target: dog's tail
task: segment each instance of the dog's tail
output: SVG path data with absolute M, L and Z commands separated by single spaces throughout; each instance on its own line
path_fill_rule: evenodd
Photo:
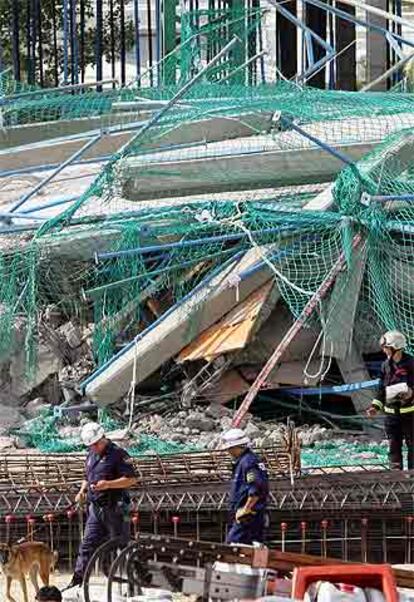
M 50 569 L 52 573 L 53 571 L 54 573 L 59 558 L 59 554 L 57 550 L 56 550 L 51 553 Z

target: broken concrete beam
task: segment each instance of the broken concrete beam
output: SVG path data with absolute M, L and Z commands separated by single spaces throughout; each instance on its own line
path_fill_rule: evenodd
M 36 134 L 31 129 L 31 138 L 27 139 L 22 131 L 25 126 L 18 126 L 15 132 L 12 128 L 7 128 L 3 133 L 3 142 L 0 134 L 0 147 L 10 147 L 0 151 L 0 172 L 44 165 L 52 165 L 61 163 L 82 147 L 86 142 L 101 130 L 94 129 L 95 123 L 92 119 L 87 132 L 81 129 L 82 137 L 74 138 L 57 137 L 46 142 L 41 142 L 43 135 L 45 139 L 51 138 L 50 133 L 53 129 L 50 123 L 44 124 L 34 124 L 33 128 L 37 127 Z M 153 128 L 155 142 L 150 142 L 142 146 L 142 150 L 152 148 L 156 149 L 162 146 L 179 145 L 197 143 L 204 144 L 210 142 L 235 138 L 240 136 L 247 137 L 270 128 L 272 113 L 243 113 L 225 117 L 215 117 L 182 124 L 161 136 L 156 135 L 160 128 Z M 114 154 L 119 148 L 125 144 L 135 135 L 137 130 L 129 130 L 124 116 L 125 131 L 102 135 L 101 139 L 83 155 L 82 160 L 105 157 Z M 56 134 L 61 134 L 63 130 L 55 129 Z M 27 144 L 31 139 L 34 144 Z M 18 146 L 24 141 L 26 145 Z
M 24 351 L 13 357 L 12 356 L 10 367 L 11 389 L 12 393 L 17 397 L 22 397 L 26 395 L 43 383 L 51 376 L 58 373 L 62 365 L 62 360 L 44 344 L 40 344 L 38 348 L 37 357 L 37 366 L 32 379 L 28 379 L 26 375 L 26 360 Z
M 218 320 L 252 292 L 272 277 L 269 268 L 265 265 L 239 281 L 241 275 L 258 262 L 262 254 L 256 249 L 251 249 L 239 261 L 235 260 L 205 284 L 198 287 L 194 291 L 158 320 L 155 326 L 151 326 L 139 336 L 136 342 L 132 341 L 127 347 L 90 377 L 83 385 L 86 395 L 101 405 L 106 405 L 117 400 L 129 390 L 135 363 L 137 384 L 159 368 L 165 361 L 175 356 L 200 333 Z
M 138 157 L 127 159 L 120 174 L 123 196 L 134 201 L 149 199 L 165 198 L 172 196 L 234 191 L 273 186 L 284 186 L 317 183 L 328 181 L 337 175 L 344 165 L 339 160 L 318 148 L 298 150 L 277 150 L 252 153 L 242 152 L 220 156 L 199 156 L 193 159 L 189 158 L 164 161 L 144 162 Z M 368 143 L 345 145 L 341 146 L 341 151 L 356 160 L 373 149 L 373 145 Z M 220 177 L 212 177 L 213 173 L 220 174 Z
M 413 134 L 409 133 L 390 141 L 383 150 L 370 158 L 362 161 L 358 164 L 358 170 L 366 177 L 378 183 L 377 194 L 381 195 L 381 189 L 380 185 L 382 180 L 386 186 L 387 178 L 383 178 L 383 173 L 392 173 L 395 180 L 402 173 L 412 165 L 412 159 L 414 148 L 414 138 Z M 330 209 L 334 202 L 334 192 L 335 182 L 326 187 L 326 189 L 317 195 L 303 207 L 306 210 L 315 210 L 322 211 Z M 400 210 L 402 203 L 388 203 L 385 208 L 392 209 L 398 207 Z

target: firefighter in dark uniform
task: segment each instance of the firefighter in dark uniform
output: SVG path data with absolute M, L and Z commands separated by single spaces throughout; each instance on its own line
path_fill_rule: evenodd
M 263 543 L 267 524 L 267 515 L 266 508 L 268 493 L 268 476 L 265 466 L 257 456 L 251 451 L 249 439 L 241 429 L 231 429 L 222 436 L 222 449 L 226 449 L 234 460 L 232 483 L 230 494 L 230 527 L 226 539 L 227 543 L 234 543 L 251 544 L 255 542 Z
M 380 383 L 377 398 L 373 400 L 371 406 L 367 411 L 368 416 L 373 417 L 379 412 L 385 412 L 385 430 L 389 443 L 389 457 L 391 469 L 403 469 L 403 442 L 405 441 L 408 450 L 407 459 L 408 469 L 414 469 L 414 358 L 405 352 L 406 344 L 406 337 L 398 331 L 389 331 L 381 337 L 380 345 L 387 358 L 381 366 Z
M 118 537 L 124 538 L 126 544 L 129 536 L 129 524 L 128 520 L 129 498 L 127 490 L 137 482 L 132 460 L 126 451 L 106 438 L 103 428 L 98 423 L 88 423 L 82 428 L 81 437 L 83 443 L 89 448 L 85 468 L 85 478 L 75 499 L 76 503 L 83 503 L 86 497 L 88 505 L 88 515 L 83 540 L 80 546 L 73 577 L 70 583 L 66 589 L 81 585 L 85 569 L 90 558 L 97 547 L 107 539 Z

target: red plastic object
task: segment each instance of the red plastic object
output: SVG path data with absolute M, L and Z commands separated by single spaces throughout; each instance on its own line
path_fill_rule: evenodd
M 347 565 L 343 564 L 341 565 L 333 565 L 302 567 L 296 568 L 293 573 L 292 598 L 302 600 L 309 586 L 313 583 L 321 580 L 336 583 L 340 582 L 361 587 L 369 587 L 378 589 L 383 592 L 386 602 L 398 602 L 398 597 L 394 575 L 391 566 L 387 564 L 380 565 L 360 564 Z
M 340 591 L 344 592 L 353 593 L 355 589 L 356 586 L 348 583 L 339 583 L 338 586 Z

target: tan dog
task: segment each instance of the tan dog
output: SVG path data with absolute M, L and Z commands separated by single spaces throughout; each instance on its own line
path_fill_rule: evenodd
M 11 584 L 14 579 L 19 581 L 23 592 L 24 602 L 29 602 L 27 593 L 26 578 L 28 574 L 37 594 L 39 587 L 37 577 L 39 575 L 44 585 L 49 585 L 49 577 L 57 560 L 57 552 L 53 553 L 47 545 L 41 542 L 26 542 L 19 544 L 12 545 L 6 544 L 0 544 L 0 566 L 6 578 L 6 597 L 9 602 L 17 602 L 10 594 Z

